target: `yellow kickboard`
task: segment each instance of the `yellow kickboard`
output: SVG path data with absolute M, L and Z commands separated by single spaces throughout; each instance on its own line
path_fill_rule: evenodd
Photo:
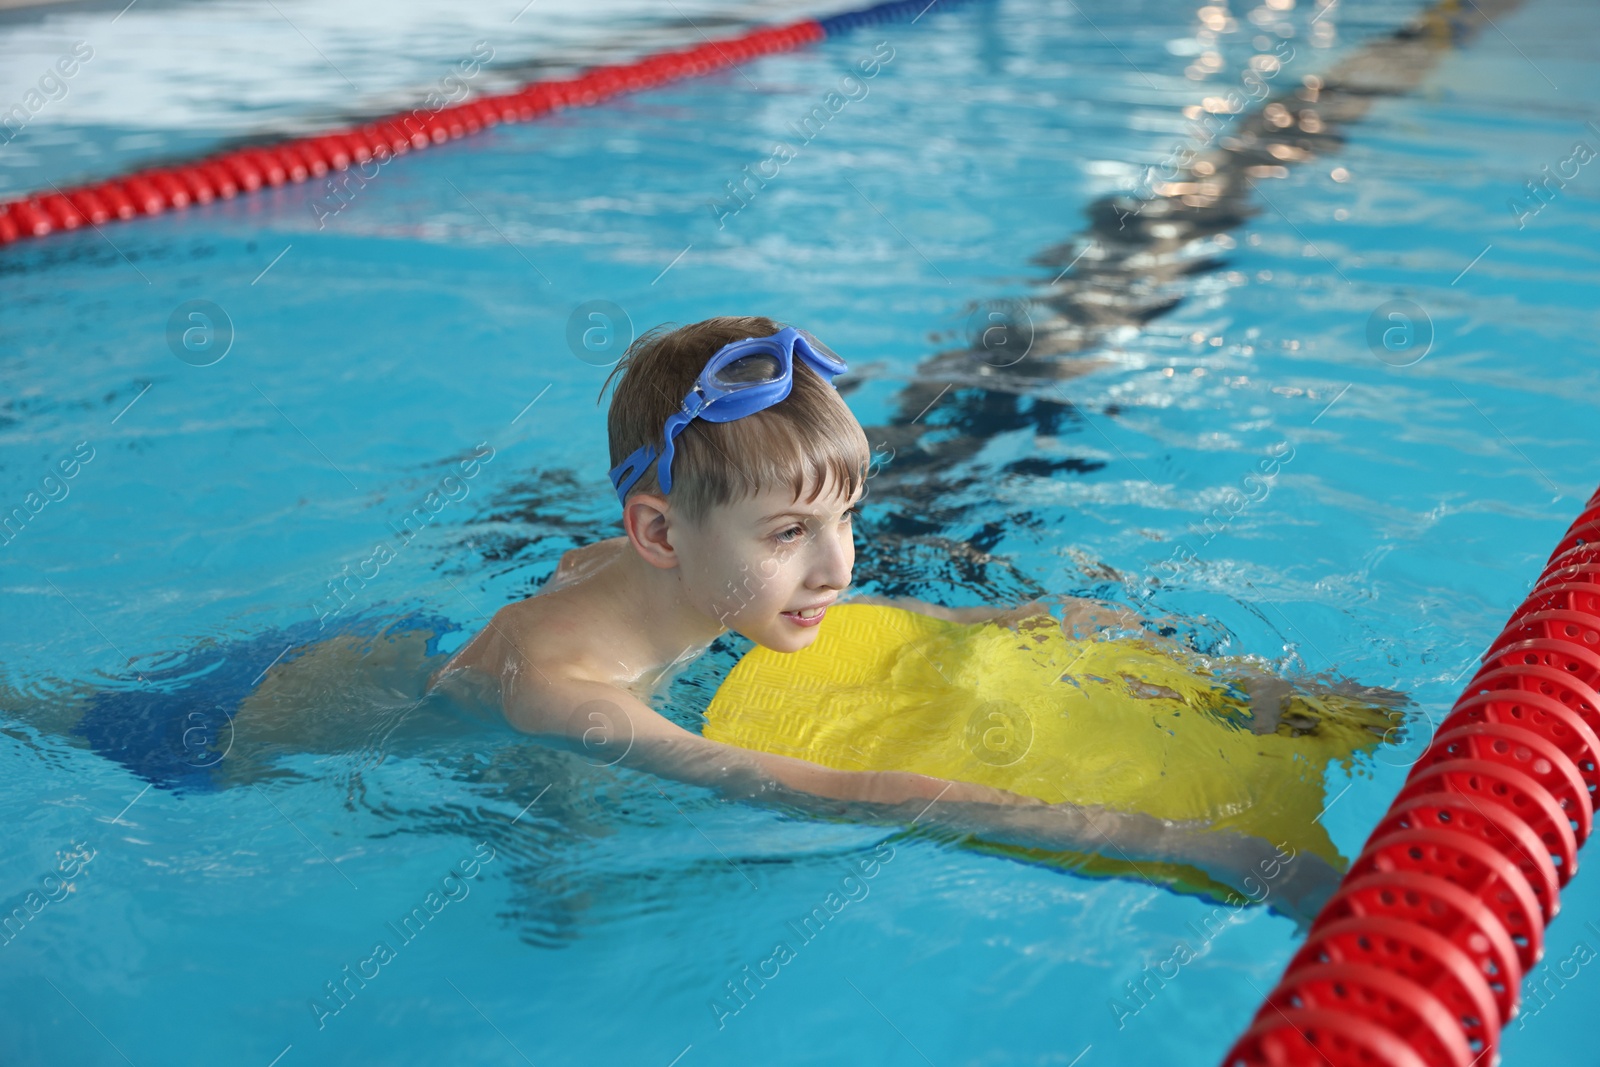
M 846 770 L 900 770 L 997 787 L 1056 803 L 1095 805 L 1176 820 L 1201 820 L 1320 856 L 1341 871 L 1348 865 L 1316 818 L 1323 809 L 1325 768 L 1378 745 L 1402 720 L 1391 708 L 1332 693 L 1313 695 L 1294 690 L 1273 721 L 1258 722 L 1247 691 L 1217 675 L 1192 651 L 1157 647 L 1137 638 L 1074 639 L 1048 614 L 1015 630 L 991 623 L 961 625 L 891 606 L 845 603 L 831 607 L 812 646 L 793 654 L 755 646 L 740 660 L 709 703 L 703 734 L 710 739 Z M 1137 863 L 1089 853 L 1055 852 L 969 840 L 975 848 L 1094 875 L 1141 877 L 1238 905 L 1250 899 L 1186 865 Z

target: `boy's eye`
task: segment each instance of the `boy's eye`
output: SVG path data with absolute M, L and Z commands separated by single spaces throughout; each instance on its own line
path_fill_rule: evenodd
M 775 539 L 784 544 L 792 544 L 794 539 L 805 532 L 805 526 L 795 525 L 784 530 L 775 535 Z M 842 521 L 848 521 L 853 523 L 854 519 L 860 516 L 862 508 L 858 505 L 850 508 L 845 512 Z

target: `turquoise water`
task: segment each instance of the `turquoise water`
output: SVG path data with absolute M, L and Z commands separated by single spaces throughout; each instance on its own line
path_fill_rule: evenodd
M 850 403 L 886 462 L 858 529 L 858 586 L 961 605 L 1078 592 L 1182 616 L 1195 646 L 1410 692 L 1417 729 L 1354 776 L 1330 779 L 1325 825 L 1351 856 L 1595 482 L 1597 164 L 1584 165 L 1534 213 L 1525 185 L 1600 137 L 1600 77 L 1581 12 L 1550 0 L 1489 7 L 1494 24 L 1435 54 L 1411 94 L 1379 95 L 1311 153 L 1185 229 L 1139 214 L 1132 243 L 1105 206 L 1195 134 L 1183 111 L 1238 85 L 1252 54 L 1294 54 L 1270 85 L 1335 69 L 1422 10 L 1412 3 L 1237 9 L 1214 42 L 1200 38 L 1213 11 L 1157 2 L 986 0 L 412 156 L 386 167 L 319 229 L 312 185 L 2 250 L 0 502 L 54 496 L 3 547 L 2 904 L 55 896 L 0 949 L 0 1057 L 8 1063 L 883 1063 L 1215 1063 L 1297 945 L 1293 923 L 1127 881 L 1088 881 L 862 825 L 812 822 L 533 745 L 500 726 L 415 701 L 419 644 L 378 639 L 292 684 L 268 667 L 325 623 L 368 637 L 420 612 L 444 653 L 551 573 L 563 549 L 615 533 L 599 390 L 615 353 L 568 344 L 576 308 L 606 300 L 638 331 L 660 322 L 757 312 L 810 327 L 852 362 Z M 294 103 L 263 104 L 242 85 L 204 126 L 134 121 L 85 92 L 2 150 L 13 191 L 212 146 Z M 1509 1062 L 1576 1063 L 1595 986 L 1577 944 L 1600 948 L 1600 889 L 1580 873 L 1546 939 L 1551 978 L 1504 1035 Z M 734 214 L 724 192 L 882 40 L 894 58 Z M 734 1015 L 710 1006 L 853 871 L 866 888 Z M 138 760 L 132 734 L 187 679 L 204 735 L 175 765 Z M 743 646 L 729 638 L 671 687 L 662 709 L 689 724 Z M 1001 309 L 1034 343 L 1021 361 L 968 351 L 974 316 Z M 427 89 L 486 29 L 407 52 L 408 85 Z M 1368 323 L 1389 300 L 1420 307 L 1432 330 L 1376 349 Z M 272 702 L 230 745 L 217 707 L 265 675 Z M 1143 1005 L 1126 992 L 1199 930 L 1221 930 Z M 204 300 L 219 335 L 171 341 L 174 311 Z M 71 13 L 4 24 L 14 40 L 72 38 Z M 595 56 L 684 28 L 590 30 Z M 372 568 L 381 544 L 394 553 L 342 603 L 327 585 Z M 280 86 L 322 63 L 308 52 L 258 80 Z M 340 1004 L 326 990 L 348 967 L 371 976 Z M 1248 479 L 1268 456 L 1287 457 L 1265 491 Z M 408 939 L 389 927 L 418 906 L 429 916 Z M 134 11 L 152 36 L 180 10 Z M 395 534 L 435 490 L 448 503 Z M 349 33 L 333 63 L 365 53 Z M 65 862 L 72 890 L 44 883 Z M 533 46 L 500 46 L 506 66 Z

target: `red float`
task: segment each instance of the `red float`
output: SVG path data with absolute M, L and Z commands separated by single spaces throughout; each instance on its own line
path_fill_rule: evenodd
M 171 172 L 159 169 L 146 171 L 143 176 L 158 193 L 169 207 L 180 209 L 187 207 L 192 200 L 188 190 Z
M 137 209 L 124 187 L 119 182 L 109 182 L 88 191 L 98 194 L 114 216 L 120 219 L 128 219 L 137 215 Z
M 1551 857 L 1531 828 L 1507 808 L 1493 801 L 1455 793 L 1443 792 L 1416 796 L 1394 804 L 1369 837 L 1375 842 L 1398 830 L 1448 830 L 1466 834 L 1484 842 L 1516 866 L 1527 880 L 1539 903 L 1545 926 L 1559 913 L 1559 878 Z
M 55 228 L 67 230 L 75 229 L 84 224 L 84 215 L 63 195 L 57 192 L 38 198 L 38 203 Z
M 1474 1055 L 1497 1044 L 1501 1024 L 1500 1013 L 1484 975 L 1475 970 L 1473 960 L 1443 936 L 1417 924 L 1383 916 L 1371 915 L 1332 923 L 1311 934 L 1286 968 L 1286 976 L 1304 967 L 1327 963 L 1362 963 L 1381 968 L 1411 980 L 1429 990 L 1452 1015 Z
M 1559 640 L 1589 651 L 1600 651 L 1600 619 L 1582 612 L 1569 610 L 1546 610 L 1531 613 L 1518 620 L 1515 625 L 1508 625 L 1499 638 L 1491 645 L 1490 654 L 1513 643 L 1523 640 L 1545 638 Z
M 1443 936 L 1471 959 L 1495 1000 L 1502 1021 L 1508 1021 L 1514 1014 L 1518 987 L 1523 974 L 1517 947 L 1495 916 L 1493 910 L 1467 890 L 1432 875 L 1397 871 L 1368 874 L 1353 880 L 1347 878 L 1323 908 L 1311 929 L 1312 934 L 1337 922 L 1353 918 L 1381 917 L 1409 922 Z
M 166 198 L 143 174 L 133 174 L 124 179 L 121 184 L 137 210 L 143 214 L 152 215 L 162 212 L 169 204 Z
M 1536 586 L 1551 581 L 1565 581 L 1576 580 L 1585 569 L 1600 564 L 1600 544 L 1584 544 L 1554 555 L 1548 563 L 1536 582 Z
M 1544 928 L 1543 911 L 1532 888 L 1517 866 L 1483 841 L 1454 830 L 1421 829 L 1396 831 L 1372 840 L 1352 864 L 1345 877 L 1352 881 L 1371 873 L 1406 872 L 1433 876 L 1467 890 L 1492 910 L 1498 925 L 1509 934 L 1524 974 L 1542 957 Z
M 99 225 L 110 220 L 114 213 L 94 188 L 85 188 L 73 193 L 70 199 L 72 204 L 83 216 L 89 224 Z
M 1472 680 L 1457 707 L 1473 696 L 1490 693 L 1524 692 L 1533 693 L 1555 700 L 1578 715 L 1586 725 L 1600 737 L 1600 694 L 1567 672 L 1540 664 L 1513 664 L 1509 666 L 1495 664 L 1482 671 Z
M 1528 599 L 1513 614 L 1508 625 L 1517 623 L 1526 615 L 1545 610 L 1567 610 L 1580 612 L 1600 621 L 1600 584 L 1595 583 L 1588 567 L 1570 568 L 1571 576 L 1569 580 L 1536 584 Z M 1569 568 L 1563 568 L 1563 573 L 1554 577 L 1568 578 Z
M 1223 1062 L 1226 1067 L 1430 1067 L 1425 1060 L 1399 1037 L 1377 1024 L 1339 1010 L 1305 1008 L 1276 1012 L 1255 1022 L 1238 1041 Z
M 1556 700 L 1536 693 L 1501 691 L 1464 697 L 1438 727 L 1441 734 L 1460 726 L 1478 723 L 1492 723 L 1522 728 L 1551 742 L 1576 769 L 1589 793 L 1591 811 L 1600 797 L 1600 769 L 1596 766 L 1600 757 L 1600 740 L 1578 712 Z
M 1540 784 L 1519 771 L 1499 763 L 1474 760 L 1454 760 L 1441 763 L 1407 781 L 1398 794 L 1394 806 L 1419 796 L 1446 793 L 1497 803 L 1512 811 L 1538 838 L 1557 871 L 1559 880 L 1564 886 L 1577 871 L 1577 842 L 1568 819 L 1553 796 Z
M 16 225 L 19 235 L 28 236 L 43 236 L 53 231 L 55 227 L 49 216 L 35 200 L 25 199 L 9 203 L 9 215 Z
M 1438 735 L 1413 768 L 1413 775 L 1447 760 L 1470 759 L 1502 763 L 1533 778 L 1553 796 L 1570 822 L 1578 845 L 1585 842 L 1592 828 L 1593 808 L 1587 787 L 1578 770 L 1552 743 L 1526 729 L 1497 723 L 1480 723 L 1453 728 Z
M 239 192 L 239 186 L 229 171 L 214 161 L 208 161 L 199 165 L 196 169 L 205 176 L 218 197 L 225 199 L 233 198 Z
M 1553 558 L 1575 547 L 1600 544 L 1600 519 L 1579 522 L 1574 525 L 1552 553 Z
M 1324 963 L 1287 972 L 1276 989 L 1269 993 L 1255 1021 L 1292 1010 L 1326 1008 L 1375 1022 L 1415 1051 L 1425 1063 L 1449 1067 L 1471 1067 L 1474 1056 L 1455 1018 L 1431 992 L 1411 980 L 1369 965 L 1356 963 Z
M 1495 668 L 1505 666 L 1540 665 L 1564 673 L 1593 691 L 1600 692 L 1600 654 L 1569 642 L 1541 638 L 1512 642 L 1486 653 L 1484 666 L 1478 671 L 1474 681 Z

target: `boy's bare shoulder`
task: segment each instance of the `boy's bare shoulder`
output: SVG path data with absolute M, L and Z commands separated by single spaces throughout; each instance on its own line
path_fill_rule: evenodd
M 582 583 L 555 587 L 549 583 L 539 594 L 502 606 L 484 628 L 439 671 L 435 679 L 463 669 L 481 673 L 501 685 L 502 709 L 513 726 L 526 732 L 550 732 L 553 720 L 565 720 L 573 700 L 581 693 L 596 694 L 598 685 L 622 695 L 607 630 L 590 602 L 589 590 Z
M 615 559 L 629 542 L 625 535 L 620 535 L 569 550 L 563 554 L 557 569 L 541 588 L 540 592 L 544 593 L 578 583 L 590 576 L 601 567 Z
M 615 537 L 566 551 L 556 570 L 532 596 L 501 606 L 482 631 L 457 653 L 442 671 L 471 667 L 501 675 L 507 667 L 534 665 L 548 672 L 585 674 L 585 667 L 591 667 L 592 652 L 603 645 L 586 582 L 600 567 L 616 558 L 627 539 Z
M 462 664 L 494 672 L 500 680 L 500 705 L 507 723 L 520 732 L 565 740 L 591 755 L 631 751 L 635 742 L 648 738 L 689 739 L 695 736 L 658 714 L 618 673 L 611 639 L 596 625 L 587 626 L 574 615 L 582 613 L 581 587 L 540 594 L 502 608 L 484 632 L 484 651 Z
M 539 594 L 502 606 L 478 634 L 447 664 L 447 669 L 474 668 L 499 676 L 515 671 L 536 669 L 547 676 L 587 676 L 586 666 L 591 658 L 593 640 L 581 625 L 574 625 L 574 614 L 581 611 L 581 600 L 558 590 Z M 578 590 L 568 589 L 563 592 L 570 594 Z

